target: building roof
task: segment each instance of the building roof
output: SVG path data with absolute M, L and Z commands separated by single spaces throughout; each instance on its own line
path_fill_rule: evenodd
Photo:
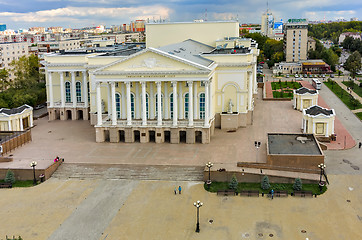
M 187 60 L 204 66 L 207 67 L 213 63 L 214 62 L 199 55 L 203 53 L 212 51 L 214 48 L 210 46 L 191 39 L 189 39 L 182 42 L 168 45 L 157 48 L 160 50 L 176 56 Z
M 327 116 L 334 115 L 334 113 L 333 109 L 329 109 L 323 108 L 317 105 L 313 105 L 315 106 L 312 106 L 305 110 L 306 114 L 313 116 L 318 116 L 316 115 L 322 114 Z
M 277 155 L 323 155 L 316 140 L 312 134 L 288 134 L 268 133 L 268 154 Z
M 305 94 L 307 93 L 312 94 L 316 94 L 317 92 L 317 90 L 312 90 L 305 87 L 300 87 L 302 88 L 297 89 L 295 92 L 299 94 Z
M 32 107 L 28 105 L 25 104 L 21 106 L 20 107 L 11 109 L 3 108 L 0 109 L 0 114 L 11 115 L 22 113 L 24 110 L 28 109 L 32 109 Z

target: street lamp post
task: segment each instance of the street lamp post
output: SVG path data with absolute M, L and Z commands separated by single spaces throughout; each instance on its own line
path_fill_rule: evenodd
M 320 172 L 320 177 L 319 186 L 321 192 L 324 185 L 324 183 L 322 181 L 322 177 L 324 173 L 324 170 L 326 167 L 327 166 L 323 163 L 319 164 L 318 167 L 319 167 L 321 171 Z
M 199 221 L 199 208 L 204 204 L 198 200 L 197 202 L 194 202 L 194 205 L 197 209 L 197 221 L 196 228 L 196 232 L 200 232 Z
M 209 174 L 207 182 L 208 188 L 210 188 L 211 181 L 211 177 L 210 172 L 213 165 L 213 163 L 209 162 L 207 164 L 206 162 L 206 167 L 208 167 L 208 172 Z
M 33 181 L 33 185 L 36 185 L 36 179 L 35 172 L 35 168 L 37 164 L 36 160 L 35 162 L 34 160 L 33 163 L 32 161 L 30 165 L 33 169 L 33 174 L 34 178 Z

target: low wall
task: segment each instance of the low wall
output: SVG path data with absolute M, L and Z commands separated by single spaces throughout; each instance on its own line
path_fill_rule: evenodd
M 238 162 L 237 165 L 238 167 L 247 168 L 265 169 L 283 171 L 295 172 L 312 173 L 317 173 L 320 171 L 317 169 L 311 169 L 299 167 L 283 166 L 274 165 L 270 165 L 267 163 L 256 163 L 242 162 Z
M 14 137 L 9 137 L 9 139 L 1 144 L 2 145 L 3 153 L 1 154 L 5 154 L 26 143 L 30 141 L 32 141 L 31 134 L 31 129 L 29 129 Z
M 263 98 L 264 101 L 290 101 L 293 99 L 287 98 Z
M 9 157 L 0 157 L 0 162 L 12 162 L 13 160 L 13 158 Z
M 235 174 L 236 178 L 237 178 L 238 182 L 257 183 L 261 183 L 263 176 L 264 178 L 264 174 L 259 174 L 242 172 L 238 171 L 237 172 L 231 171 L 225 171 L 221 172 L 217 171 L 212 171 L 210 175 L 211 177 L 211 181 L 216 182 L 230 182 L 233 175 Z M 295 178 L 288 177 L 272 176 L 268 175 L 269 181 L 271 183 L 293 183 L 295 182 Z M 304 179 L 302 178 L 303 183 L 318 183 L 318 181 L 308 179 Z M 205 183 L 208 179 L 208 170 L 205 170 L 204 173 L 204 179 Z
M 38 181 L 41 174 L 44 174 L 45 178 L 45 180 L 49 179 L 51 176 L 56 170 L 62 162 L 61 160 L 50 165 L 48 168 L 44 169 L 36 169 L 35 167 L 35 176 Z M 9 168 L 14 172 L 15 178 L 17 180 L 32 180 L 34 179 L 33 170 L 29 165 L 29 169 L 13 169 Z M 6 173 L 8 169 L 0 169 L 0 179 L 4 179 L 6 175 Z

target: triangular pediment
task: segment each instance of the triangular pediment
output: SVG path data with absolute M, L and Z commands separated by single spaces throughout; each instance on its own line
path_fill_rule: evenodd
M 150 48 L 132 55 L 124 59 L 116 61 L 110 64 L 98 69 L 93 73 L 98 74 L 122 73 L 121 72 L 125 73 L 150 72 L 179 72 L 181 73 L 186 71 L 189 72 L 210 71 L 212 70 L 204 66 L 173 55 L 160 50 Z

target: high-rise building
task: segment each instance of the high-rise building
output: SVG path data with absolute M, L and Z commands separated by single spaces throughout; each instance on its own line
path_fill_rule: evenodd
M 266 36 L 271 36 L 273 33 L 274 21 L 274 17 L 272 13 L 271 13 L 268 8 L 267 11 L 262 15 L 261 32 L 263 34 Z
M 286 58 L 286 62 L 298 62 L 303 60 L 307 60 L 307 47 L 308 35 L 307 37 L 308 31 L 308 24 L 306 19 L 289 19 L 287 23 L 284 24 L 284 51 Z
M 6 24 L 0 23 L 0 31 L 5 31 L 6 29 Z

